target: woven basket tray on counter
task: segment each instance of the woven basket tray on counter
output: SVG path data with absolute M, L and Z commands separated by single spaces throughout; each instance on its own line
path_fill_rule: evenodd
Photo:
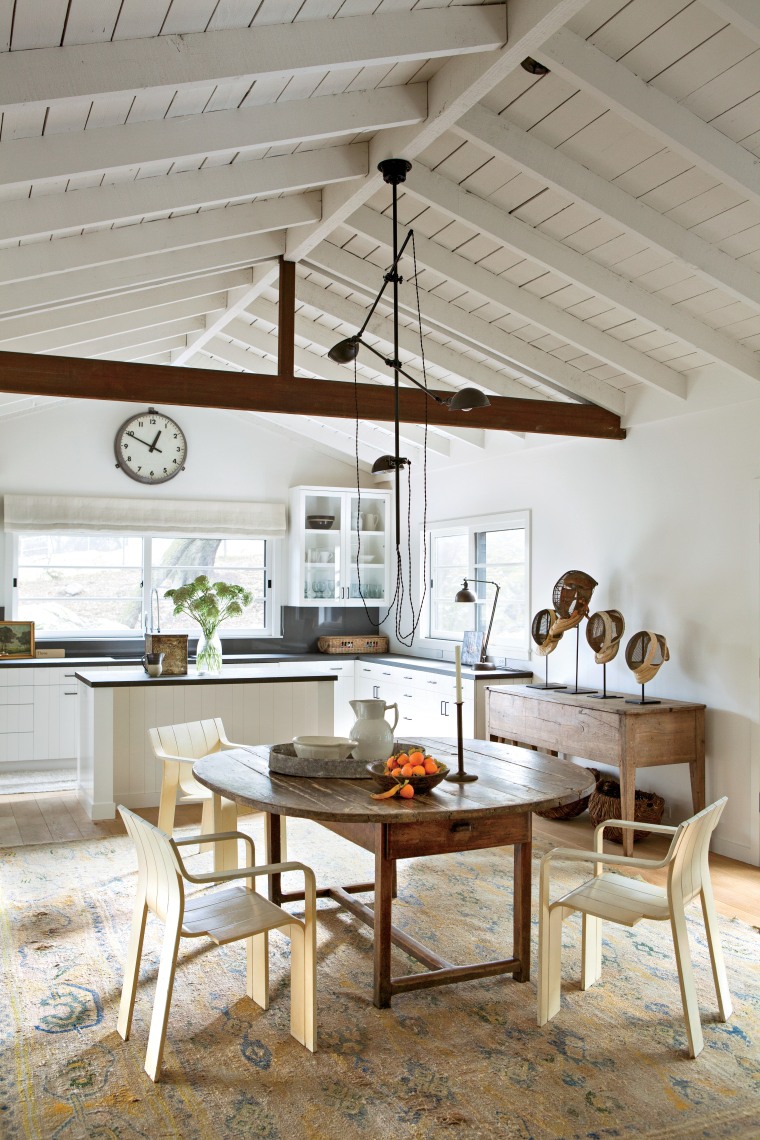
M 588 808 L 589 814 L 595 827 L 609 819 L 621 819 L 620 785 L 616 780 L 604 779 L 597 783 L 597 787 L 590 797 Z M 663 816 L 665 804 L 664 799 L 655 793 L 636 790 L 635 797 L 634 822 L 659 824 Z M 621 828 L 605 828 L 604 837 L 616 843 L 622 843 L 623 833 Z M 645 830 L 637 830 L 632 833 L 634 842 L 645 839 L 650 833 Z
M 328 636 L 320 637 L 317 642 L 318 649 L 322 652 L 329 654 L 382 653 L 387 653 L 389 648 L 389 638 L 385 636 L 335 636 Z

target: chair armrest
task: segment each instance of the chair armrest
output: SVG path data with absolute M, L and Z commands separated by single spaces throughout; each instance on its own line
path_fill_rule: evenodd
M 242 839 L 249 845 L 251 864 L 255 859 L 255 847 L 252 838 L 248 835 L 239 831 L 231 831 L 220 833 L 203 833 L 180 839 L 171 840 L 175 847 L 187 845 L 197 845 L 209 842 L 214 843 L 230 840 Z M 187 878 L 193 881 L 200 881 L 200 879 L 192 876 L 187 872 L 184 861 L 177 852 L 183 871 Z
M 226 750 L 243 748 L 247 747 L 246 745 L 239 743 L 232 742 L 225 737 L 220 735 L 220 740 L 221 750 Z
M 618 819 L 608 819 L 598 825 L 595 830 L 595 835 L 606 827 L 613 826 L 618 828 L 631 829 L 639 829 L 657 833 L 673 834 L 677 831 L 677 827 L 668 825 L 655 824 L 643 821 L 634 821 Z
M 316 882 L 313 870 L 300 862 L 285 862 L 287 863 L 268 864 L 256 866 L 255 865 L 223 871 L 218 871 L 195 875 L 187 874 L 188 881 L 199 883 L 215 883 L 231 881 L 238 878 L 249 877 L 253 878 L 265 875 L 269 876 L 292 871 L 301 871 L 309 885 L 315 889 Z
M 159 749 L 153 748 L 156 759 L 189 764 L 194 764 L 200 757 L 188 757 L 170 754 L 167 753 Z
M 637 859 L 633 857 L 603 853 L 604 852 L 557 848 L 547 853 L 541 860 L 541 867 L 556 859 L 560 859 L 570 862 L 588 862 L 596 864 L 600 863 L 615 866 L 655 869 L 667 865 L 668 857 L 662 860 Z

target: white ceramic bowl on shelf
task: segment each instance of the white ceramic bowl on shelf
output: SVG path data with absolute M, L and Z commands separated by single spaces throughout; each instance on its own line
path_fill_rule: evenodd
M 304 735 L 293 737 L 292 742 L 297 756 L 302 759 L 341 760 L 347 759 L 350 754 L 357 745 L 357 741 L 349 738 L 333 736 L 309 736 Z

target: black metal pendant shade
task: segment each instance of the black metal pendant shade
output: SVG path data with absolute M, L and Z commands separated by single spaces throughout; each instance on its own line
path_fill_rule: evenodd
M 461 411 L 466 412 L 478 408 L 486 407 L 490 406 L 490 401 L 486 395 L 480 390 L 473 387 L 466 387 L 454 393 L 446 402 L 449 409 L 453 411 Z
M 343 365 L 351 363 L 357 358 L 361 341 L 359 337 L 355 336 L 340 341 L 329 350 L 328 355 L 329 359 L 336 363 Z

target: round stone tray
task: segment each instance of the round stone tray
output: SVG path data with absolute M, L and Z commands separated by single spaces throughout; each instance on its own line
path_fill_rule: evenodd
M 350 757 L 343 760 L 329 760 L 298 757 L 292 744 L 288 743 L 271 746 L 269 756 L 269 767 L 272 772 L 285 775 L 317 778 L 371 779 L 364 760 L 356 760 Z

